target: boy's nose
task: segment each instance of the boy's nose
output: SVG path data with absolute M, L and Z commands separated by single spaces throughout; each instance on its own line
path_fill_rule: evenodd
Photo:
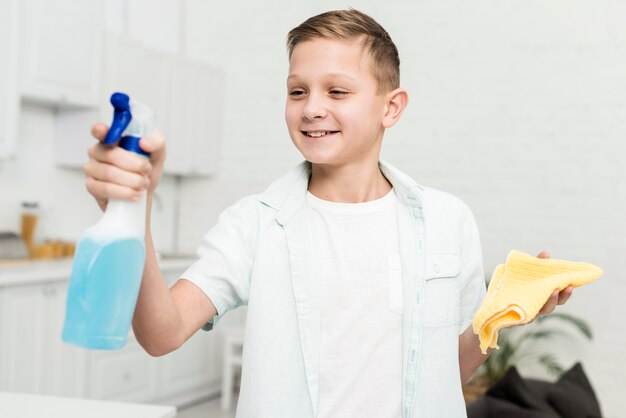
M 307 100 L 303 109 L 303 118 L 307 120 L 323 119 L 327 116 L 327 111 L 324 105 L 323 100 L 310 96 Z

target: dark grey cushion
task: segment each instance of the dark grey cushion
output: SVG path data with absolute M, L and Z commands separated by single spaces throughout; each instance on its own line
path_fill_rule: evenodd
M 583 418 L 600 417 L 601 415 L 599 404 L 591 385 L 584 372 L 580 363 L 578 363 L 571 369 L 563 374 L 550 390 L 547 395 L 547 402 L 551 405 L 559 412 L 560 416 L 570 418 Z
M 468 418 L 601 418 L 600 408 L 597 399 L 580 363 L 577 363 L 556 382 L 552 383 L 533 379 L 525 379 L 520 376 L 515 367 L 511 367 L 503 378 L 489 389 L 485 395 L 467 407 Z

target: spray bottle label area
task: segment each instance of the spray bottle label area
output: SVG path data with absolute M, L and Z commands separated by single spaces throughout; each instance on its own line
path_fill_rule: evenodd
M 85 347 L 99 349 L 114 349 L 122 347 L 126 342 L 128 332 L 134 311 L 143 272 L 145 256 L 145 248 L 143 240 L 130 238 L 114 240 L 102 243 L 88 238 L 80 241 L 74 257 L 72 272 L 68 293 L 66 319 L 62 337 L 64 341 Z

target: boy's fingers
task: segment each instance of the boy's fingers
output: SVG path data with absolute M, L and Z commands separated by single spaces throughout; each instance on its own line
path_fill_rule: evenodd
M 555 290 L 551 295 L 548 300 L 541 309 L 538 314 L 538 316 L 541 316 L 549 314 L 553 312 L 557 306 L 558 300 L 559 291 Z
M 111 183 L 99 181 L 93 178 L 88 178 L 85 184 L 87 189 L 94 197 L 100 201 L 106 201 L 110 198 L 124 200 L 137 200 L 141 197 L 143 192 L 130 188 Z
M 562 305 L 566 303 L 571 296 L 573 292 L 573 286 L 568 286 L 560 292 L 559 289 L 555 289 L 552 293 L 548 300 L 544 305 L 539 312 L 537 316 L 538 317 L 550 314 L 556 309 L 557 305 Z
M 549 259 L 550 258 L 550 254 L 546 251 L 541 251 L 537 256 L 537 258 L 545 259 Z
M 97 163 L 101 163 L 113 165 L 123 170 L 144 174 L 145 174 L 151 171 L 150 161 L 144 158 L 118 147 L 97 143 L 88 148 L 88 156 Z
M 123 170 L 113 165 L 90 160 L 84 167 L 84 170 L 87 176 L 97 181 L 104 182 L 113 183 L 123 187 L 128 187 L 140 191 L 146 189 L 149 185 L 149 181 L 148 176 L 134 172 Z
M 148 135 L 140 139 L 140 147 L 145 151 L 151 154 L 151 159 L 155 160 L 159 160 L 163 158 L 163 154 L 165 149 L 165 140 L 162 134 L 156 132 Z
M 106 124 L 102 123 L 94 123 L 91 128 L 91 132 L 92 136 L 93 136 L 100 141 L 101 141 L 105 138 L 108 131 L 108 127 Z
M 558 296 L 558 300 L 557 304 L 559 305 L 563 305 L 564 304 L 568 301 L 571 296 L 573 292 L 573 286 L 569 286 L 560 292 Z
M 140 145 L 143 150 L 150 153 L 160 153 L 165 147 L 165 140 L 162 134 L 157 132 L 154 132 L 140 139 Z M 109 128 L 106 124 L 98 122 L 93 124 L 91 130 L 92 135 L 101 142 L 105 138 Z

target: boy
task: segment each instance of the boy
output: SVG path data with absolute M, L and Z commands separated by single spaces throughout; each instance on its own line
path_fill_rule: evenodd
M 108 198 L 136 198 L 146 189 L 148 194 L 147 259 L 133 326 L 138 341 L 152 355 L 163 355 L 179 347 L 200 328 L 211 329 L 216 320 L 226 312 L 246 303 L 248 310 L 238 417 L 296 418 L 363 417 L 465 417 L 461 385 L 484 360 L 469 324 L 485 293 L 479 237 L 473 217 L 463 202 L 445 193 L 422 187 L 379 158 L 384 131 L 399 120 L 408 102 L 407 92 L 399 87 L 399 61 L 397 50 L 386 31 L 366 14 L 353 10 L 323 13 L 306 21 L 288 34 L 289 68 L 285 117 L 291 139 L 306 160 L 259 195 L 246 197 L 223 212 L 216 226 L 204 236 L 198 259 L 169 290 L 159 271 L 149 230 L 150 201 L 161 174 L 165 154 L 162 136 L 143 137 L 141 147 L 153 154 L 149 163 L 117 149 L 109 150 L 98 144 L 89 148 L 90 161 L 85 167 L 88 189 L 104 208 Z M 554 294 L 542 312 L 549 312 L 569 297 L 572 289 Z M 100 140 L 106 132 L 106 126 L 94 124 L 93 133 Z

